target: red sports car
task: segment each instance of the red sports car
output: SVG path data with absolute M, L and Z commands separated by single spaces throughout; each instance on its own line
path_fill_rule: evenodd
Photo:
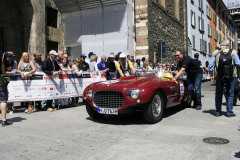
M 94 83 L 88 86 L 84 91 L 83 95 L 83 99 L 86 104 L 86 109 L 90 117 L 97 119 L 102 117 L 107 114 L 111 114 L 115 115 L 128 113 L 133 111 L 137 109 L 142 109 L 145 120 L 150 123 L 155 123 L 159 122 L 162 118 L 164 109 L 170 107 L 185 103 L 189 105 L 188 94 L 187 89 L 182 79 L 177 82 L 172 80 L 170 73 L 158 73 L 149 73 L 142 75 L 136 75 L 120 78 L 120 79 Z

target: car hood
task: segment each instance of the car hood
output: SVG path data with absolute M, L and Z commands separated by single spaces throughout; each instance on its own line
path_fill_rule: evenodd
M 117 89 L 117 90 L 129 88 L 135 88 L 146 85 L 146 84 L 155 80 L 159 80 L 160 79 L 155 76 L 132 76 L 128 77 L 124 77 L 118 80 L 110 80 L 105 82 L 101 82 L 95 85 L 94 90 L 98 90 L 105 89 L 105 90 L 112 89 Z

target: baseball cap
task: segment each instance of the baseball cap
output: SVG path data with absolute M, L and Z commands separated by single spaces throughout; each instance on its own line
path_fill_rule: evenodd
M 6 53 L 5 51 L 5 55 L 8 57 L 10 57 L 14 55 L 14 53 L 12 52 L 7 51 Z
M 110 54 L 109 57 L 110 58 L 115 58 L 114 54 Z
M 95 54 L 93 52 L 89 52 L 88 56 L 90 57 Z
M 120 58 L 126 58 L 126 54 L 125 53 L 121 53 L 119 57 Z
M 49 55 L 54 55 L 58 56 L 58 54 L 55 50 L 51 50 L 49 53 Z
M 81 57 L 86 57 L 86 55 L 84 54 L 82 54 Z

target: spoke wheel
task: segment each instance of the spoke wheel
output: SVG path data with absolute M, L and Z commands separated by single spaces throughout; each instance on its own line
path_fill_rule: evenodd
M 162 98 L 160 91 L 159 93 L 158 91 L 154 93 L 150 102 L 143 106 L 143 113 L 145 120 L 149 123 L 155 123 L 159 122 L 162 118 L 164 106 L 164 102 L 163 97 Z

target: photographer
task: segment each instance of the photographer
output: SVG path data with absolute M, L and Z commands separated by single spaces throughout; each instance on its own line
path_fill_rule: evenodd
M 6 77 L 5 70 L 6 72 L 6 64 L 8 64 L 10 60 L 10 58 L 13 54 L 9 52 L 5 52 L 7 53 L 1 53 L 0 56 L 1 57 L 0 64 L 1 68 L 0 69 L 0 101 L 0 106 L 2 117 L 2 127 L 13 124 L 12 123 L 12 122 L 6 119 L 7 108 L 8 94 L 7 86 L 10 81 L 9 77 Z

